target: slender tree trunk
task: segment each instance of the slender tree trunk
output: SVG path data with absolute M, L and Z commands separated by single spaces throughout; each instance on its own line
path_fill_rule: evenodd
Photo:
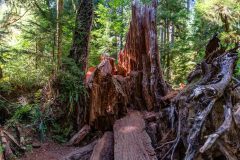
M 55 62 L 55 50 L 56 42 L 56 38 L 57 37 L 53 36 L 53 40 L 52 51 L 52 62 L 53 66 Z M 55 35 L 55 34 L 54 33 L 54 35 Z
M 87 68 L 87 62 L 89 51 L 89 45 L 90 33 L 92 24 L 93 10 L 93 1 L 91 0 L 79 0 L 79 7 L 77 13 L 75 30 L 73 36 L 73 42 L 72 47 L 70 51 L 70 55 L 69 56 L 74 59 L 76 63 L 80 66 L 81 70 L 81 71 L 85 72 Z
M 123 17 L 123 4 L 122 6 L 121 4 L 120 9 L 121 22 L 122 20 L 121 24 L 122 23 L 120 37 L 120 50 L 123 49 L 123 35 L 124 33 L 123 34 L 124 30 L 123 20 L 124 22 Z
M 187 0 L 187 10 L 190 11 L 190 0 Z
M 174 45 L 175 37 L 174 39 L 175 31 L 174 23 L 172 21 L 171 30 L 171 44 Z
M 170 78 L 170 59 L 169 44 L 170 35 L 169 28 L 170 28 L 169 25 L 169 20 L 167 20 L 166 31 L 166 39 L 168 48 L 166 52 L 167 53 L 166 60 L 166 68 L 167 70 L 166 75 L 166 79 L 169 80 Z
M 58 69 L 61 68 L 62 60 L 62 22 L 63 6 L 63 0 L 57 0 L 57 34 L 56 38 L 57 42 L 56 45 L 57 43 L 57 67 Z
M 72 0 L 72 4 L 75 14 L 77 10 L 76 5 L 74 0 Z

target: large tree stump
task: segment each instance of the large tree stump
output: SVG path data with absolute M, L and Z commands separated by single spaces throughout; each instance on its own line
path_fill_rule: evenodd
M 142 97 L 145 103 L 148 110 L 152 110 L 155 107 L 159 107 L 161 104 L 161 97 L 167 93 L 167 87 L 163 79 L 163 75 L 160 67 L 160 63 L 158 47 L 157 41 L 156 18 L 156 1 L 153 1 L 152 6 L 144 6 L 140 5 L 138 0 L 134 0 L 132 7 L 132 21 L 130 22 L 130 26 L 125 47 L 119 54 L 119 65 L 118 67 L 123 69 L 126 76 L 133 71 L 137 71 L 142 73 L 142 78 L 141 83 L 138 84 L 142 91 Z
M 125 117 L 116 121 L 114 125 L 114 159 L 117 160 L 156 160 L 157 158 L 154 150 L 152 146 L 151 145 L 151 140 L 146 131 L 145 130 L 145 122 L 141 113 L 137 111 L 132 111 L 134 112 L 131 112 Z
M 97 129 L 106 130 L 111 128 L 115 120 L 125 115 L 127 108 L 130 108 L 140 110 L 157 110 L 164 106 L 163 105 L 161 98 L 166 95 L 168 89 L 163 77 L 159 61 L 159 54 L 157 42 L 156 17 L 156 1 L 154 0 L 152 6 L 142 6 L 139 1 L 135 0 L 132 6 L 132 18 L 127 36 L 127 41 L 123 50 L 119 52 L 118 61 L 119 62 L 116 66 L 113 59 L 108 57 L 104 58 L 98 66 L 92 76 L 88 81 L 90 101 L 89 123 Z M 104 126 L 100 125 L 104 123 Z

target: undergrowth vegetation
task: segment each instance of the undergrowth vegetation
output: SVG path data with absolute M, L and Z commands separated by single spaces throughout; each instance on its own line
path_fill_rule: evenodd
M 3 66 L 4 77 L 1 79 L 0 84 L 1 92 L 4 96 L 0 97 L 0 122 L 8 127 L 13 127 L 20 124 L 33 129 L 37 134 L 40 140 L 45 141 L 48 134 L 55 140 L 62 143 L 66 142 L 73 130 L 73 125 L 71 121 L 71 115 L 73 115 L 75 111 L 74 109 L 78 102 L 80 96 L 87 93 L 83 85 L 83 80 L 79 78 L 83 76 L 84 72 L 79 72 L 79 68 L 74 61 L 69 58 L 63 58 L 63 69 L 56 74 L 56 80 L 52 87 L 60 88 L 60 90 L 54 91 L 59 93 L 55 99 L 49 99 L 42 103 L 42 88 L 48 83 L 53 66 L 41 64 L 36 67 L 36 63 L 30 55 L 22 55 L 10 62 L 6 62 Z M 60 110 L 64 111 L 59 113 L 54 113 L 55 107 L 54 108 L 55 102 L 63 106 Z M 26 58 L 28 57 L 29 63 L 26 63 Z M 63 118 L 70 119 L 62 121 Z M 47 103 L 43 106 L 43 103 Z M 54 101 L 50 103 L 49 101 Z

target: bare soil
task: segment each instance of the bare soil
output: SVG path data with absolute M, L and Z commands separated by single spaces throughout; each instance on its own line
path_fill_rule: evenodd
M 40 144 L 41 146 L 38 148 L 34 148 L 30 151 L 25 153 L 26 154 L 19 158 L 19 160 L 59 160 L 66 155 L 72 152 L 78 150 L 76 149 L 80 149 L 76 147 L 70 147 L 56 143 L 52 141 L 48 141 L 48 142 Z

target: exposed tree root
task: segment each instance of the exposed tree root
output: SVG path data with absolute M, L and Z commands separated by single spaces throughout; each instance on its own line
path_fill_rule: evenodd
M 191 160 L 196 159 L 196 156 L 200 157 L 199 153 L 203 153 L 214 145 L 218 138 L 231 128 L 232 124 L 233 107 L 229 88 L 232 77 L 233 72 L 237 58 L 237 54 L 228 52 L 222 52 L 222 49 L 217 48 L 213 49 L 215 53 L 208 53 L 212 56 L 208 56 L 207 59 L 208 63 L 204 60 L 202 64 L 202 68 L 197 67 L 198 73 L 199 75 L 201 69 L 202 77 L 199 81 L 194 84 L 192 84 L 179 94 L 173 101 L 176 105 L 180 111 L 178 116 L 182 116 L 187 124 L 182 125 L 183 130 L 186 130 L 181 135 L 186 147 L 185 160 Z M 209 122 L 209 118 L 211 119 L 214 114 L 220 114 L 215 112 L 214 108 L 217 107 L 219 108 L 222 104 L 221 100 L 225 98 L 225 105 L 223 105 L 224 111 L 224 121 L 220 127 L 217 127 L 213 122 Z M 208 131 L 205 129 L 210 127 L 208 123 L 216 128 L 218 128 L 215 132 L 209 135 L 206 141 L 201 148 L 203 137 Z M 185 132 L 190 129 L 189 133 Z M 188 108 L 187 112 L 185 107 Z M 217 56 L 213 55 L 217 53 Z M 195 74 L 191 73 L 191 76 Z M 223 152 L 224 150 L 223 146 L 222 148 Z M 191 126 L 191 121 L 193 123 Z M 173 157 L 171 154 L 171 159 Z M 216 36 L 214 39 L 216 40 Z M 209 44 L 211 44 L 211 40 Z M 193 79 L 194 77 L 190 77 Z

